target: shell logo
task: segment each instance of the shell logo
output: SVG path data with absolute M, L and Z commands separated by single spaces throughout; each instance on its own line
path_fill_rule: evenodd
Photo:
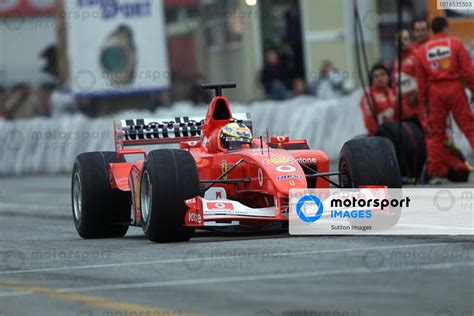
M 289 158 L 285 157 L 273 157 L 271 158 L 265 159 L 264 162 L 266 164 L 278 165 L 281 164 L 289 164 L 293 163 L 293 160 Z

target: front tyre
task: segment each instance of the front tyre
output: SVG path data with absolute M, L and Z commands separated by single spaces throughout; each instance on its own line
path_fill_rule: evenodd
M 73 171 L 71 185 L 71 194 L 74 223 L 77 231 L 80 236 L 85 239 L 100 238 L 123 237 L 128 230 L 127 222 L 130 222 L 131 206 L 131 197 L 129 192 L 123 192 L 119 190 L 112 189 L 109 182 L 110 177 L 108 167 L 108 163 L 115 163 L 126 162 L 123 158 L 118 158 L 115 152 L 91 152 L 79 155 L 76 159 Z
M 187 207 L 184 201 L 195 197 L 199 195 L 199 177 L 197 167 L 194 159 L 188 151 L 171 149 L 152 150 L 148 155 L 144 163 L 141 179 L 140 192 L 140 206 L 142 221 L 142 226 L 145 234 L 148 239 L 155 242 L 170 242 L 189 241 L 195 229 L 184 226 L 184 220 L 187 209 Z

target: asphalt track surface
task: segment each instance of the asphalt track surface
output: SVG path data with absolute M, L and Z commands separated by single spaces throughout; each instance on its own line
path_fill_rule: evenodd
M 318 316 L 323 315 L 431 315 L 440 316 L 473 315 L 474 281 L 474 238 L 465 236 L 447 236 L 293 237 L 285 233 L 249 235 L 226 235 L 200 231 L 189 243 L 169 244 L 154 244 L 145 239 L 140 228 L 131 228 L 124 239 L 83 240 L 78 237 L 73 226 L 70 204 L 70 181 L 68 176 L 32 176 L 26 177 L 0 178 L 0 316 L 13 315 L 179 315 L 190 314 L 271 316 L 282 315 Z M 465 186 L 474 187 L 473 180 Z

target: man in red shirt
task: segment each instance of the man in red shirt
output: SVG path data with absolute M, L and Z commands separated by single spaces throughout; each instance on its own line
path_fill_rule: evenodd
M 420 103 L 418 99 L 418 89 L 416 77 L 416 50 L 414 49 L 409 30 L 403 29 L 400 34 L 401 38 L 402 50 L 401 84 L 402 102 L 402 115 L 403 119 L 416 120 L 424 130 L 426 126 L 426 119 L 424 107 Z M 399 70 L 398 63 L 398 58 L 392 68 L 392 88 L 395 92 L 396 96 L 398 96 L 398 74 Z
M 375 135 L 379 126 L 384 123 L 390 121 L 396 121 L 396 98 L 393 90 L 389 86 L 389 73 L 387 68 L 382 65 L 376 65 L 372 67 L 370 74 L 371 82 L 371 87 L 366 91 L 365 91 L 360 104 L 364 119 L 365 125 L 367 129 L 369 136 Z
M 455 120 L 460 129 L 466 136 L 472 148 L 474 148 L 474 116 L 472 112 L 461 80 L 463 79 L 470 90 L 474 92 L 474 67 L 472 61 L 461 40 L 448 36 L 448 21 L 442 17 L 437 17 L 433 19 L 431 27 L 434 34 L 434 38 L 421 47 L 417 54 L 417 78 L 420 101 L 422 105 L 428 104 L 428 118 L 427 151 L 429 163 L 428 170 L 428 177 L 447 177 L 450 170 L 457 172 L 468 172 L 469 168 L 464 162 L 458 159 L 453 159 L 446 144 L 449 140 L 446 131 L 446 124 L 449 113 L 453 114 Z
M 427 42 L 430 40 L 429 27 L 429 21 L 424 18 L 419 18 L 415 20 L 414 20 L 412 25 L 413 29 L 413 35 L 415 39 L 415 42 L 412 49 L 417 50 Z

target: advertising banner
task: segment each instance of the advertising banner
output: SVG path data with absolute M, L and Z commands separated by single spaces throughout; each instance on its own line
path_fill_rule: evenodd
M 170 75 L 168 63 L 163 6 L 162 0 L 113 0 L 109 1 L 89 0 L 71 0 L 64 2 L 65 8 L 65 20 L 67 31 L 67 52 L 69 63 L 69 81 L 72 92 L 77 95 L 87 95 L 108 96 L 118 94 L 130 94 L 143 93 L 168 89 L 170 82 Z

